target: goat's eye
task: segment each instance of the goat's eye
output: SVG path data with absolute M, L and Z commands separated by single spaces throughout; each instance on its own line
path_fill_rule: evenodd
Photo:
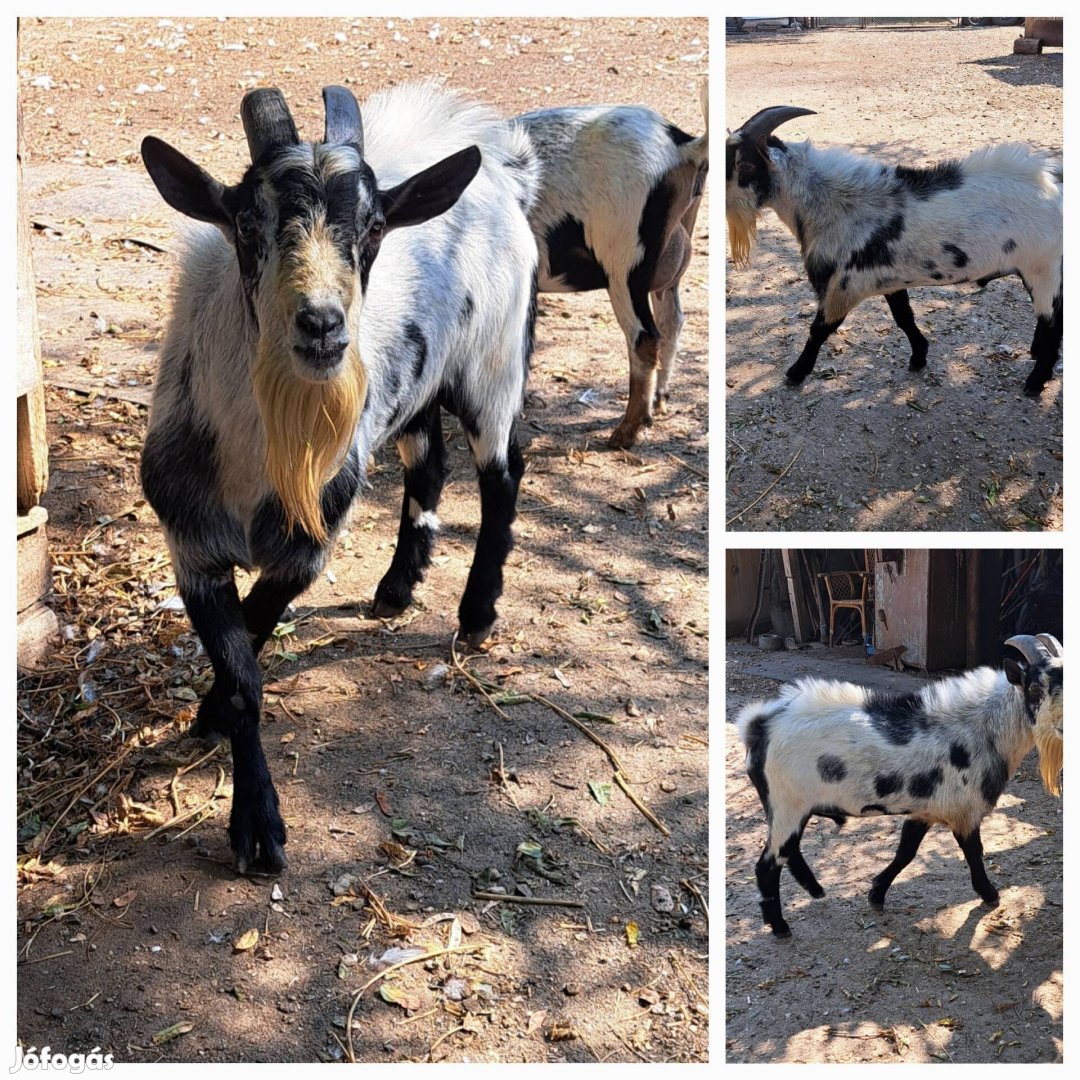
M 371 223 L 369 227 L 367 236 L 369 241 L 374 242 L 380 241 L 385 231 L 385 220 L 381 218 L 376 218 Z

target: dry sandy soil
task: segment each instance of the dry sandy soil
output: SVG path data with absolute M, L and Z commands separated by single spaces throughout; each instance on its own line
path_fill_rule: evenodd
M 909 348 L 882 299 L 866 300 L 825 344 L 813 376 L 799 390 L 785 386 L 784 371 L 803 348 L 816 305 L 793 238 L 770 210 L 762 219 L 758 246 L 745 269 L 728 266 L 726 345 L 728 483 L 726 516 L 732 529 L 769 530 L 1061 530 L 1062 524 L 1062 383 L 1059 369 L 1037 402 L 1022 397 L 1035 321 L 1030 300 L 1017 278 L 999 279 L 980 292 L 975 285 L 911 291 L 915 318 L 930 341 L 929 365 L 920 376 L 907 371 Z M 1062 145 L 1062 51 L 1052 49 L 1039 56 L 1014 56 L 1010 50 L 1017 28 L 787 31 L 729 37 L 726 52 L 726 125 L 733 130 L 764 106 L 785 103 L 816 110 L 778 129 L 779 138 L 844 146 L 914 167 L 965 154 L 988 142 L 1019 139 L 1059 152 Z
M 893 857 L 900 832 L 896 819 L 852 819 L 839 833 L 831 820 L 811 819 L 801 849 L 827 895 L 815 903 L 786 871 L 781 877 L 781 900 L 794 935 L 777 940 L 761 922 L 754 866 L 765 841 L 766 827 L 760 801 L 744 770 L 745 753 L 733 723 L 726 725 L 726 1061 L 731 1062 L 894 1062 L 1039 1063 L 1063 1060 L 1062 803 L 1046 793 L 1038 779 L 1036 755 L 1027 757 L 982 829 L 988 874 L 1001 891 L 1001 906 L 990 911 L 971 890 L 967 868 L 952 835 L 940 827 L 930 830 L 916 858 L 891 887 L 883 913 L 870 908 L 865 896 L 872 878 Z M 745 704 L 774 696 L 782 683 L 742 672 L 730 658 L 746 652 L 741 645 L 728 655 L 727 714 L 731 720 Z M 911 689 L 923 683 L 913 675 L 889 678 L 897 689 Z M 805 669 L 820 674 L 819 652 Z
M 276 83 L 287 89 L 302 133 L 322 132 L 320 87 L 351 78 L 358 92 L 433 73 L 513 114 L 554 102 L 645 101 L 691 132 L 702 130 L 696 83 L 708 67 L 706 20 L 422 20 L 29 20 L 22 22 L 19 65 L 49 416 L 51 479 L 47 496 L 57 609 L 66 638 L 19 688 L 19 1040 L 65 1053 L 103 1047 L 121 1061 L 340 1060 L 347 1054 L 346 1014 L 363 984 L 350 1037 L 357 1060 L 702 1061 L 708 1051 L 707 696 L 707 206 L 702 212 L 683 295 L 687 319 L 670 411 L 632 453 L 608 452 L 605 438 L 625 408 L 626 351 L 605 294 L 541 299 L 534 373 L 521 433 L 528 466 L 496 640 L 468 665 L 505 712 L 504 719 L 446 662 L 478 520 L 472 468 L 459 430 L 447 420 L 453 475 L 440 511 L 444 526 L 436 563 L 413 608 L 390 626 L 369 618 L 365 607 L 390 559 L 400 507 L 400 471 L 391 448 L 379 455 L 372 494 L 357 506 L 329 568 L 267 650 L 265 744 L 289 829 L 290 868 L 279 881 L 237 878 L 228 867 L 229 765 L 181 735 L 212 675 L 185 617 L 168 604 L 174 585 L 161 533 L 138 488 L 137 463 L 167 304 L 175 222 L 142 171 L 137 145 L 147 132 L 163 136 L 231 183 L 247 160 L 237 109 L 245 88 Z M 637 795 L 671 832 L 665 837 L 621 792 L 603 750 L 530 693 L 575 714 L 620 757 Z M 387 973 L 388 949 L 459 949 Z M 490 889 L 579 907 L 529 906 L 473 900 L 473 891 Z

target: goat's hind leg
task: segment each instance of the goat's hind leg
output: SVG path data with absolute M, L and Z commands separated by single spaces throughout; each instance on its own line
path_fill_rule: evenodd
M 909 818 L 904 821 L 897 853 L 891 863 L 873 879 L 868 898 L 870 904 L 877 910 L 882 910 L 887 891 L 899 873 L 911 862 L 930 826 L 925 822 Z
M 915 371 L 922 370 L 926 365 L 928 342 L 917 326 L 910 303 L 908 292 L 904 290 L 900 290 L 885 295 L 891 313 L 897 325 L 907 337 L 912 350 L 908 370 Z
M 407 425 L 398 438 L 397 445 L 404 467 L 404 494 L 396 549 L 390 567 L 377 586 L 372 612 L 377 618 L 391 618 L 401 613 L 412 601 L 414 586 L 422 580 L 431 558 L 439 525 L 436 512 L 446 477 L 445 452 L 442 435 L 441 412 L 438 401 L 434 401 Z
M 779 887 L 782 867 L 776 856 L 770 851 L 770 846 L 766 845 L 756 865 L 755 870 L 760 896 L 760 904 L 763 922 L 771 928 L 773 934 L 778 937 L 791 937 L 791 929 L 782 914 L 779 893 Z
M 1024 393 L 1031 397 L 1037 397 L 1051 378 L 1059 355 L 1063 334 L 1062 292 L 1059 282 L 1052 300 L 1048 303 L 1043 298 L 1051 293 L 1051 288 L 1031 289 L 1037 317 L 1036 327 L 1030 351 L 1034 364 L 1024 387 Z
M 626 449 L 634 444 L 642 426 L 652 424 L 653 403 L 656 394 L 658 371 L 661 360 L 660 353 L 661 335 L 653 317 L 649 302 L 649 290 L 644 278 L 634 269 L 629 276 L 632 280 L 623 283 L 612 277 L 609 284 L 609 293 L 614 313 L 627 341 L 630 368 L 628 401 L 625 414 L 609 438 L 609 446 Z
M 654 410 L 660 414 L 666 413 L 670 381 L 676 358 L 681 331 L 685 322 L 677 283 L 661 292 L 653 294 L 657 325 L 660 332 L 659 359 L 659 367 L 654 396 Z
M 826 894 L 816 879 L 801 853 L 800 844 L 806 822 L 804 821 L 797 832 L 792 834 L 780 849 L 780 857 L 785 860 L 789 870 L 797 882 L 814 898 L 821 898 Z

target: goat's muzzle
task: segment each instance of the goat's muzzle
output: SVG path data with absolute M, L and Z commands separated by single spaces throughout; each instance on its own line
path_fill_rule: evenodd
M 297 313 L 294 320 L 295 331 L 293 348 L 302 376 L 318 381 L 333 377 L 337 372 L 350 341 L 345 310 L 337 303 L 316 304 L 309 302 L 304 304 Z

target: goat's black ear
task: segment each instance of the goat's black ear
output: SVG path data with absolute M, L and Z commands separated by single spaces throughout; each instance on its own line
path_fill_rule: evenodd
M 380 192 L 386 223 L 385 230 L 422 223 L 443 213 L 454 205 L 478 172 L 481 162 L 481 154 L 477 146 L 471 146 L 448 157 L 388 190 Z
M 140 146 L 144 164 L 159 193 L 170 206 L 186 216 L 216 225 L 231 241 L 233 234 L 232 220 L 224 204 L 224 186 L 180 152 L 156 137 L 146 136 Z
M 1014 685 L 1023 686 L 1024 680 L 1025 670 L 1019 662 L 1006 657 L 1003 661 L 1003 669 L 1009 682 Z

